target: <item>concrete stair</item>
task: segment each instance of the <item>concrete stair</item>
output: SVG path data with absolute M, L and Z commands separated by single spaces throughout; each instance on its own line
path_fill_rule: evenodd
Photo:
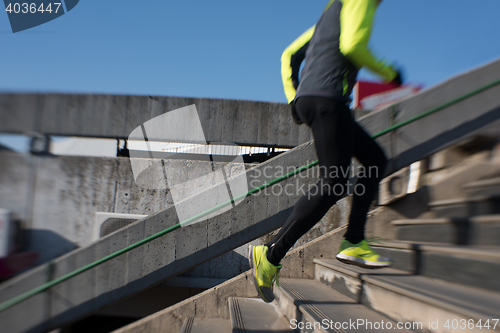
M 500 214 L 500 179 L 497 175 L 499 167 L 498 163 L 492 163 L 488 161 L 475 161 L 473 160 L 468 163 L 442 170 L 442 173 L 448 174 L 448 181 L 443 181 L 433 195 L 438 198 L 428 204 L 431 211 L 436 217 L 465 217 L 496 214 Z M 466 181 L 477 176 L 486 178 L 470 181 Z M 472 156 L 472 160 L 476 155 L 479 158 L 487 152 L 483 152 Z M 452 179 L 459 176 L 461 180 Z
M 375 270 L 369 270 L 341 263 L 334 259 L 334 252 L 327 253 L 325 246 L 338 246 L 337 235 L 343 232 L 331 232 L 322 239 L 292 251 L 284 260 L 285 267 L 290 267 L 291 263 L 315 253 L 313 278 L 280 278 L 280 288 L 275 288 L 276 301 L 268 305 L 258 298 L 238 297 L 232 286 L 233 292 L 226 305 L 218 301 L 220 314 L 228 305 L 233 332 L 288 332 L 295 327 L 297 332 L 363 332 L 390 331 L 389 326 L 393 329 L 400 323 L 401 331 L 414 332 L 481 332 L 485 331 L 475 326 L 479 323 L 491 325 L 489 331 L 500 332 L 500 327 L 495 320 L 500 318 L 500 286 L 498 280 L 500 264 L 500 247 L 473 247 L 444 244 L 400 241 L 387 241 L 373 246 L 377 251 L 394 259 L 394 267 Z M 116 331 L 122 333 L 139 333 L 146 323 L 168 322 L 159 315 Z M 166 309 L 162 316 L 181 315 L 184 311 L 175 306 L 172 310 Z M 246 272 L 239 280 L 246 279 L 245 288 L 253 288 L 250 276 Z M 183 303 L 205 304 L 204 300 L 194 298 Z M 305 263 L 308 259 L 296 265 L 301 270 L 307 270 Z M 475 327 L 459 329 L 463 322 Z M 284 272 L 289 276 L 300 275 L 295 268 L 295 272 Z M 223 286 L 216 292 L 224 294 Z M 201 326 L 205 319 L 198 319 Z M 223 319 L 227 324 L 230 319 Z M 206 303 L 215 304 L 213 300 Z
M 495 196 L 500 195 L 500 177 L 491 177 L 491 178 L 474 181 L 464 185 L 463 189 L 472 195 L 484 195 Z
M 294 279 L 282 279 L 280 288 L 276 292 L 277 302 L 282 310 L 286 313 L 292 325 L 298 331 L 313 332 L 371 332 L 378 327 L 380 328 L 388 326 L 377 326 L 383 322 L 392 327 L 396 327 L 396 323 L 368 308 L 347 296 L 334 289 L 330 288 L 319 280 L 317 275 L 316 280 Z M 368 322 L 372 323 L 376 323 L 374 327 L 365 326 Z M 402 332 L 410 332 L 403 329 Z
M 453 320 L 471 320 L 475 322 L 496 319 L 500 316 L 500 293 L 488 291 L 460 284 L 447 282 L 418 275 L 413 275 L 407 272 L 391 268 L 387 268 L 374 271 L 343 265 L 334 260 L 315 260 L 316 266 L 316 279 L 333 288 L 342 292 L 352 299 L 396 321 L 403 322 L 415 322 L 422 323 L 422 329 L 410 328 L 414 331 L 427 331 L 436 332 L 447 331 L 443 329 L 448 319 L 451 326 Z M 439 321 L 439 329 L 429 328 L 429 321 L 431 323 Z M 480 332 L 480 330 L 467 329 L 462 331 Z M 500 332 L 500 328 L 497 324 L 496 331 Z M 448 330 L 449 331 L 460 332 L 463 330 Z
M 315 259 L 315 279 L 281 279 L 279 288 L 275 288 L 276 301 L 268 305 L 259 299 L 231 298 L 229 302 L 233 332 L 294 332 L 335 332 L 360 332 L 389 331 L 396 328 L 403 332 L 483 332 L 479 327 L 460 329 L 460 323 L 489 323 L 493 327 L 500 315 L 500 286 L 498 278 L 500 263 L 500 250 L 490 251 L 478 249 L 398 242 L 386 242 L 376 247 L 380 253 L 393 255 L 396 268 L 403 266 L 407 269 L 386 268 L 377 270 L 370 270 L 343 264 L 334 259 Z M 415 260 L 415 252 L 425 252 L 420 260 Z M 439 268 L 440 261 L 449 264 Z M 492 331 L 500 332 L 499 324 Z M 412 263 L 418 267 L 408 267 L 408 262 Z M 435 255 L 445 255 L 441 259 Z M 411 270 L 419 270 L 418 275 Z
M 500 214 L 500 194 L 487 194 L 485 195 L 477 195 L 469 197 L 456 199 L 444 200 L 436 201 L 429 203 L 429 206 L 436 215 L 441 217 L 464 216 L 471 216 L 493 214 Z
M 266 304 L 261 300 L 257 298 L 239 298 L 233 297 L 228 299 L 230 311 L 230 319 L 233 333 L 257 332 L 268 333 L 290 333 L 295 331 L 290 328 L 290 322 L 277 305 L 276 302 Z
M 393 259 L 393 267 L 376 270 L 370 270 L 340 263 L 329 253 L 317 253 L 314 262 L 314 278 L 281 278 L 279 288 L 275 288 L 276 300 L 271 304 L 266 304 L 259 299 L 231 298 L 229 302 L 234 332 L 288 332 L 291 328 L 298 332 L 363 332 L 388 331 L 400 326 L 410 332 L 484 332 L 480 325 L 490 325 L 489 331 L 500 332 L 500 278 L 500 233 L 500 214 L 458 217 L 445 217 L 429 219 L 397 220 L 391 223 L 396 229 L 396 239 L 372 244 L 378 253 Z M 469 187 L 480 193 L 480 188 L 487 186 L 491 191 L 498 184 L 496 179 L 485 179 L 474 183 Z M 273 323 L 283 323 L 283 316 L 288 327 L 271 327 Z M 239 307 L 233 304 L 246 304 Z M 461 213 L 457 208 L 455 214 Z M 307 243 L 303 251 L 307 251 Z
M 490 324 L 492 330 L 500 332 L 500 324 L 493 328 L 500 316 L 500 247 L 499 241 L 500 215 L 482 215 L 468 216 L 458 207 L 450 205 L 450 215 L 464 217 L 404 220 L 393 221 L 396 231 L 396 240 L 373 244 L 377 252 L 393 259 L 393 267 L 376 270 L 370 270 L 343 264 L 334 259 L 314 259 L 315 267 L 314 281 L 309 280 L 283 279 L 280 289 L 276 291 L 279 305 L 291 320 L 298 311 L 289 310 L 290 306 L 281 301 L 293 294 L 291 303 L 313 304 L 313 308 L 303 305 L 308 310 L 302 311 L 301 321 L 313 323 L 333 319 L 314 304 L 333 303 L 338 302 L 334 295 L 328 295 L 317 286 L 319 282 L 350 299 L 359 309 L 356 313 L 359 318 L 369 318 L 368 310 L 374 311 L 384 319 L 404 323 L 410 331 L 423 332 L 480 332 L 484 329 L 475 326 L 480 322 Z M 471 198 L 462 199 L 467 203 L 474 202 L 481 193 L 481 189 L 487 187 L 488 191 L 483 202 L 493 207 L 499 183 L 497 178 L 474 182 L 463 187 L 476 191 Z M 335 321 L 340 322 L 352 319 L 352 312 L 343 313 L 349 306 L 344 303 L 334 312 L 340 316 Z M 297 296 L 293 289 L 304 288 L 300 290 L 315 290 L 304 296 Z M 318 327 L 314 332 L 338 332 Z M 461 329 L 462 323 L 467 323 L 465 329 Z
M 371 332 L 368 322 L 379 326 L 383 321 L 385 326 L 396 327 L 396 323 L 357 302 L 336 290 L 330 288 L 319 280 L 301 279 L 281 279 L 280 287 L 275 289 L 276 301 L 267 304 L 258 298 L 229 298 L 229 303 L 233 333 L 255 332 L 270 333 L 289 333 L 298 331 L 311 332 Z M 402 332 L 411 332 L 403 329 Z M 365 321 L 361 325 L 360 320 Z
M 458 198 L 428 202 L 429 212 L 423 215 L 432 216 L 432 218 L 422 218 L 395 220 L 390 223 L 395 229 L 395 239 L 418 242 L 432 242 L 461 245 L 488 246 L 500 246 L 500 177 L 490 175 L 490 177 L 473 181 L 460 185 L 459 179 L 450 187 L 463 189 L 465 194 Z M 494 169 L 499 166 L 495 163 L 484 163 Z M 477 177 L 481 177 L 481 169 L 475 173 Z M 441 192 L 450 192 L 444 188 Z
M 396 229 L 396 236 L 399 240 L 418 242 L 436 242 L 448 244 L 465 245 L 492 246 L 500 246 L 500 215 L 481 215 L 483 216 L 463 217 L 435 218 L 427 219 L 399 220 L 393 221 L 392 224 Z
M 352 324 L 357 323 L 361 320 L 380 323 L 383 321 L 395 326 L 395 323 L 344 295 L 336 290 L 332 289 L 316 280 L 292 279 L 283 279 L 277 295 L 277 302 L 290 319 L 290 322 L 297 331 L 303 330 L 309 332 L 371 332 L 363 325 L 354 327 Z
M 222 319 L 204 319 L 189 317 L 184 321 L 184 324 L 181 330 L 181 333 L 230 333 L 231 331 L 230 323 L 226 320 Z
M 484 289 L 500 292 L 500 247 L 483 248 L 426 243 L 426 244 L 410 242 L 383 242 L 385 243 L 372 246 L 382 255 L 389 257 L 394 261 L 393 268 L 409 272 L 415 274 L 457 283 Z

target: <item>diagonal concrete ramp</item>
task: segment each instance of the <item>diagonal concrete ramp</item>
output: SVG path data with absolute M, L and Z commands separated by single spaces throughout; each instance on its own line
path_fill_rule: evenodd
M 307 185 L 317 181 L 315 173 L 311 171 L 290 179 L 268 190 L 247 198 L 231 210 L 202 222 L 179 229 L 84 273 L 12 307 L 0 313 L 3 332 L 41 332 L 63 325 L 90 314 L 96 310 L 161 282 L 246 243 L 277 228 L 284 222 L 297 198 L 307 189 Z M 438 150 L 451 144 L 500 119 L 500 84 L 492 87 L 388 134 L 382 136 L 378 140 L 391 160 L 386 175 L 391 173 Z M 0 289 L 0 302 L 5 301 L 42 284 L 92 262 L 179 222 L 173 207 L 134 223 L 134 224 L 113 234 L 88 247 L 80 249 L 32 270 L 3 284 Z M 388 108 L 376 112 L 361 119 L 361 124 L 372 134 L 461 96 L 500 79 L 500 60 L 461 75 Z M 313 144 L 307 143 L 234 177 L 246 177 L 250 188 L 263 184 L 289 168 L 302 166 L 316 159 Z M 198 198 L 194 197 L 183 203 L 190 205 L 195 203 Z

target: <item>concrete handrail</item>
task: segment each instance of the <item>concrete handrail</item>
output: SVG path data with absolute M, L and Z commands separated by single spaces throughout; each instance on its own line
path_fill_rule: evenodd
M 312 140 L 311 131 L 305 126 L 296 126 L 291 118 L 289 105 L 281 103 L 202 98 L 189 98 L 177 97 L 82 94 L 34 94 L 0 93 L 0 133 L 24 134 L 28 135 L 35 134 L 60 136 L 126 139 L 133 130 L 145 122 L 167 112 L 195 104 L 206 141 L 213 143 L 234 143 L 239 145 L 293 147 Z M 176 141 L 177 137 L 168 137 L 169 133 L 163 133 L 161 138 L 150 137 L 149 140 Z

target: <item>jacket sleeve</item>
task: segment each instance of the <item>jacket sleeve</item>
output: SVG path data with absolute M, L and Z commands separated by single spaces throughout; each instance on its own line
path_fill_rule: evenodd
M 391 81 L 397 76 L 397 72 L 389 65 L 383 61 L 376 59 L 367 47 L 370 37 L 373 23 L 373 19 L 377 5 L 376 0 L 344 0 L 340 18 L 341 22 L 340 50 L 357 68 L 365 67 L 389 81 Z
M 289 104 L 293 101 L 295 97 L 298 81 L 300 66 L 305 57 L 305 53 L 309 42 L 315 30 L 315 25 L 306 31 L 284 50 L 281 59 L 281 72 L 285 95 Z

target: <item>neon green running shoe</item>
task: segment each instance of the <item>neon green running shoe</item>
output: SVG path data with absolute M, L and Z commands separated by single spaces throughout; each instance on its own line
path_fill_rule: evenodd
M 371 248 L 366 240 L 362 240 L 362 241 L 356 244 L 351 243 L 346 240 L 342 240 L 340 247 L 339 252 L 336 256 L 337 259 L 343 263 L 356 265 L 365 268 L 378 268 L 387 267 L 391 265 L 392 261 L 388 258 L 381 256 L 377 253 Z
M 249 253 L 248 257 L 254 280 L 254 284 L 259 295 L 267 303 L 274 301 L 273 285 L 275 281 L 279 287 L 279 273 L 282 267 L 282 265 L 275 266 L 268 261 L 267 258 L 268 247 L 264 245 L 258 246 L 249 246 Z

